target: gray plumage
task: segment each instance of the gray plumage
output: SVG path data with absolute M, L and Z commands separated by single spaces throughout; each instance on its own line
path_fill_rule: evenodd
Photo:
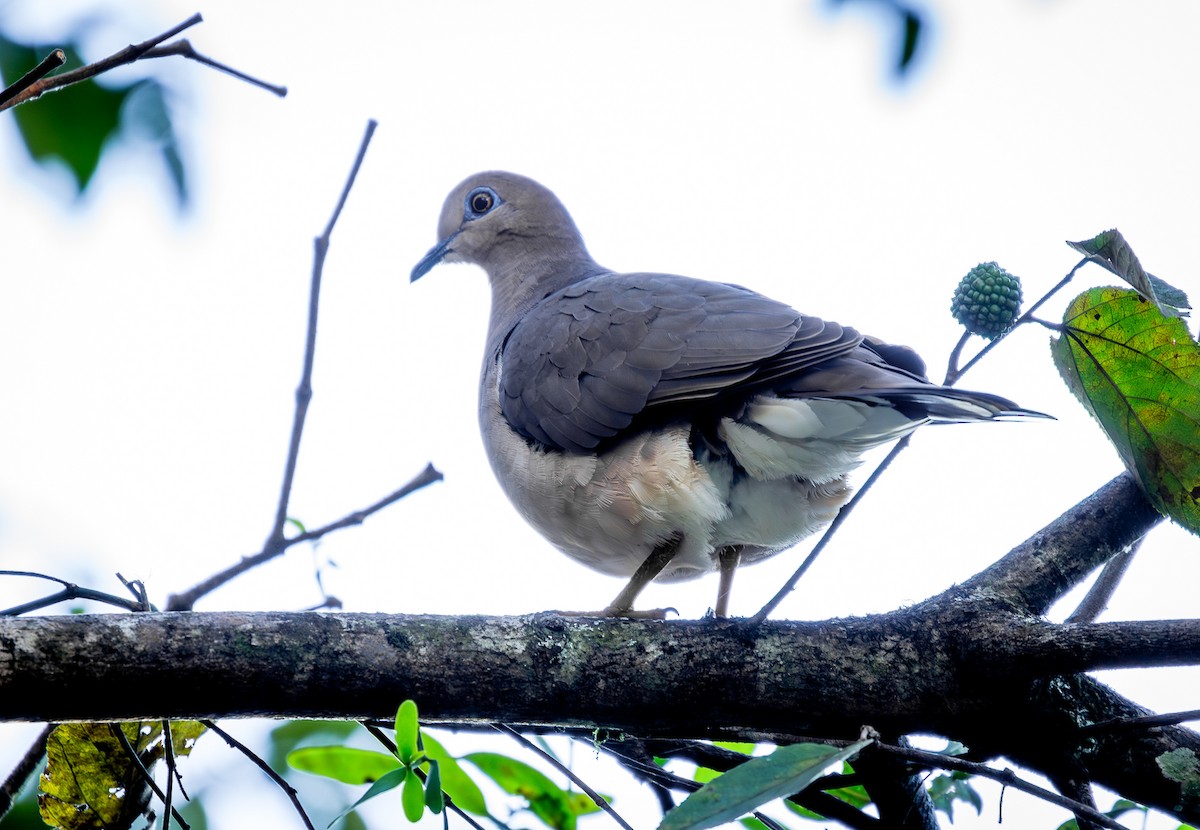
M 861 336 L 856 330 L 807 315 L 743 287 L 663 274 L 615 274 L 593 261 L 567 211 L 550 191 L 530 179 L 492 171 L 472 176 L 456 187 L 445 201 L 439 224 L 439 242 L 413 270 L 414 281 L 441 261 L 478 263 L 488 274 L 492 289 L 492 309 L 481 377 L 480 421 L 489 460 L 505 492 L 528 521 L 561 550 L 603 573 L 630 577 L 653 550 L 669 544 L 675 552 L 659 579 L 687 579 L 717 569 L 721 551 L 735 550 L 745 562 L 782 551 L 829 522 L 849 496 L 846 476 L 866 450 L 898 439 L 925 423 L 987 420 L 1033 414 L 998 396 L 932 385 L 924 376 L 924 365 L 914 351 Z

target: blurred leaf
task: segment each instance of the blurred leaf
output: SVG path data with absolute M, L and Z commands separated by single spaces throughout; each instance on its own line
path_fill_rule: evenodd
M 1186 309 L 1190 307 L 1185 293 L 1144 270 L 1132 249 L 1119 231 L 1114 228 L 1101 233 L 1091 239 L 1078 242 L 1066 242 L 1070 247 L 1086 256 L 1091 261 L 1103 267 L 1123 279 L 1148 300 L 1156 305 L 1165 317 L 1181 316 L 1176 309 Z
M 323 744 L 333 741 L 343 741 L 362 727 L 354 721 L 313 720 L 297 720 L 286 722 L 271 730 L 269 737 L 270 747 L 268 762 L 272 768 L 280 768 L 286 764 L 288 754 L 302 743 L 310 740 L 319 741 Z
M 46 741 L 47 765 L 40 781 L 39 808 L 43 820 L 50 826 L 72 829 L 127 827 L 144 810 L 146 788 L 141 772 L 113 732 L 119 727 L 148 769 L 165 753 L 160 721 L 115 724 L 103 723 L 70 723 L 57 726 Z M 172 743 L 176 756 L 186 756 L 205 727 L 194 721 L 172 722 Z
M 955 802 L 964 802 L 975 808 L 977 815 L 981 814 L 983 805 L 982 799 L 970 782 L 970 776 L 959 773 L 950 773 L 936 775 L 928 782 L 928 791 L 935 809 L 945 813 L 951 822 L 953 822 L 953 810 Z
M 1126 465 L 1156 509 L 1194 533 L 1200 533 L 1200 369 L 1200 349 L 1179 318 L 1165 318 L 1156 307 L 1134 291 L 1109 287 L 1093 289 L 1078 295 L 1065 312 L 1063 333 L 1051 343 L 1054 359 L 1068 387 L 1101 424 Z
M 395 718 L 395 729 L 396 753 L 403 763 L 410 764 L 417 757 L 419 729 L 417 706 L 415 702 L 409 699 L 402 702 L 398 708 Z
M 442 788 L 459 808 L 477 815 L 487 815 L 488 811 L 483 794 L 475 783 L 443 746 L 425 731 L 422 735 L 426 757 L 438 762 Z
M 410 822 L 415 823 L 421 819 L 425 809 L 425 797 L 423 783 L 414 770 L 408 769 L 406 774 L 402 791 L 402 803 L 404 814 Z
M 840 750 L 824 744 L 796 744 L 778 748 L 771 755 L 752 758 L 696 791 L 666 815 L 659 830 L 705 830 L 736 819 L 777 798 L 789 796 L 806 788 L 831 765 L 841 763 L 871 744 L 871 740 L 862 740 Z
M 498 753 L 475 752 L 464 756 L 460 759 L 470 762 L 508 793 L 524 797 L 535 816 L 555 830 L 575 830 L 578 816 L 598 811 L 598 807 L 585 796 L 581 798 L 571 796 L 542 773 L 526 764 Z
M 123 128 L 127 127 L 147 141 L 157 147 L 175 191 L 177 203 L 182 206 L 188 204 L 189 192 L 178 139 L 171 121 L 164 87 L 157 81 L 148 79 L 134 85 L 124 105 L 121 115 Z
M 377 781 L 401 765 L 395 756 L 375 751 L 342 746 L 300 747 L 287 755 L 287 764 L 297 770 L 334 779 L 346 784 L 359 785 Z

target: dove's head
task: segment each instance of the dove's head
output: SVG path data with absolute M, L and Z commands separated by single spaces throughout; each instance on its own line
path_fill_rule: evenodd
M 529 178 L 506 172 L 491 171 L 472 175 L 454 188 L 444 202 L 438 225 L 438 242 L 413 269 L 411 279 L 415 281 L 441 262 L 465 262 L 479 265 L 487 271 L 493 283 L 512 275 L 527 277 L 547 272 L 547 265 L 560 267 L 569 263 L 591 262 L 575 224 L 563 205 L 551 191 Z

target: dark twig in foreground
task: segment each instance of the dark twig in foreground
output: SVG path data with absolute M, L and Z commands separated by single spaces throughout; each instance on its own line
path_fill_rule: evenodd
M 0 104 L 0 111 L 36 98 L 49 91 L 86 80 L 113 69 L 137 61 L 153 48 L 202 21 L 201 14 L 195 14 L 182 23 L 155 37 L 136 45 L 130 45 L 114 54 L 93 63 L 56 75 L 37 80 L 22 91 Z
M 166 804 L 171 812 L 167 815 L 172 815 L 183 830 L 187 830 L 190 826 L 174 808 L 170 808 L 168 798 L 154 780 L 152 774 L 143 762 L 136 749 L 125 734 L 120 723 L 109 723 L 110 729 L 130 759 L 138 769 L 145 783 L 159 800 Z M 127 791 L 126 798 L 131 797 Z
M 45 744 L 56 724 L 47 724 L 0 786 L 0 820 L 8 813 L 25 783 L 29 778 L 37 772 L 45 755 Z
M 569 768 L 552 755 L 539 747 L 512 727 L 502 723 L 493 723 L 492 728 L 512 738 L 522 746 L 537 754 L 571 781 L 584 793 L 590 798 L 597 807 L 605 812 L 620 826 L 626 830 L 634 829 L 620 816 L 604 797 L 597 792 Z
M 261 758 L 246 746 L 238 741 L 210 720 L 201 720 L 202 724 L 221 738 L 232 748 L 240 752 L 268 776 L 288 797 L 308 830 L 315 830 L 314 826 L 305 811 L 299 800 L 296 790 Z
M 1105 721 L 1081 727 L 1078 732 L 1082 735 L 1122 732 L 1150 729 L 1166 726 L 1172 726 L 1191 721 L 1200 721 L 1200 709 Z
M 54 49 L 40 62 L 32 69 L 15 82 L 0 93 L 0 105 L 3 105 L 34 84 L 50 72 L 64 64 L 66 59 L 65 52 L 61 49 Z

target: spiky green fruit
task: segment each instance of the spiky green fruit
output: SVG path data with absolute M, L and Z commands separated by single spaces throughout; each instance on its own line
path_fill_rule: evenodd
M 957 286 L 952 301 L 951 310 L 955 318 L 970 332 L 989 339 L 994 339 L 1009 329 L 1018 317 L 1022 300 L 1022 292 L 1019 278 L 1011 274 L 993 262 L 985 262 L 973 267 Z

